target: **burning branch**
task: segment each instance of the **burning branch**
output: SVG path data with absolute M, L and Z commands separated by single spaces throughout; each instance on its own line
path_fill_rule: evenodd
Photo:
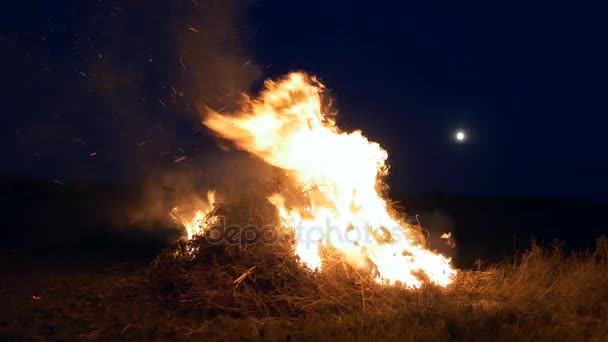
M 236 287 L 237 286 L 248 276 L 257 268 L 257 265 L 250 268 L 240 276 L 233 281 L 233 285 L 234 283 Z

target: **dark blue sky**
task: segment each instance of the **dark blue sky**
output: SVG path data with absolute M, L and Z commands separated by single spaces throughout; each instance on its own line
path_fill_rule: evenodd
M 606 6 L 585 7 L 570 3 L 538 7 L 504 6 L 470 7 L 453 4 L 404 5 L 397 2 L 255 1 L 249 6 L 233 1 L 174 0 L 152 3 L 139 1 L 10 2 L 3 14 L 1 40 L 6 126 L 3 174 L 32 174 L 51 179 L 134 179 L 147 172 L 185 166 L 173 164 L 176 155 L 186 155 L 193 166 L 216 155 L 213 138 L 198 126 L 192 103 L 202 102 L 229 106 L 238 90 L 256 89 L 263 78 L 274 77 L 298 68 L 317 75 L 329 87 L 337 102 L 341 126 L 360 129 L 387 148 L 392 169 L 389 184 L 399 191 L 526 195 L 571 198 L 608 198 L 608 155 L 606 147 L 608 76 L 608 26 Z M 457 128 L 465 128 L 471 137 L 467 144 L 457 146 L 451 138 Z

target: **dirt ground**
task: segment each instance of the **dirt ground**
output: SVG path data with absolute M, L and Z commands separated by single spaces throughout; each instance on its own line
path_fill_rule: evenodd
M 14 341 L 31 340 L 194 340 L 232 340 L 273 341 L 310 340 L 425 340 L 433 341 L 456 340 L 478 341 L 489 340 L 607 340 L 608 327 L 605 323 L 608 316 L 608 290 L 605 286 L 607 269 L 604 261 L 558 259 L 554 254 L 541 254 L 538 250 L 529 253 L 529 258 L 505 272 L 505 265 L 489 273 L 463 272 L 454 289 L 443 291 L 432 289 L 412 291 L 403 290 L 390 310 L 381 311 L 371 308 L 342 315 L 315 313 L 293 318 L 281 317 L 264 318 L 229 316 L 203 317 L 200 313 L 184 311 L 177 302 L 173 303 L 150 289 L 148 278 L 150 259 L 126 262 L 100 258 L 62 259 L 41 258 L 35 262 L 8 258 L 0 278 L 0 340 Z M 551 279 L 557 269 L 567 272 Z M 473 283 L 486 284 L 471 291 Z

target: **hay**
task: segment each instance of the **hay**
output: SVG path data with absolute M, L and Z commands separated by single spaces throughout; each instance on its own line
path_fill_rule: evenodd
M 260 233 L 268 231 L 284 234 L 274 243 L 268 244 L 255 240 L 242 240 L 240 244 L 222 243 L 202 237 L 175 243 L 157 258 L 150 269 L 149 276 L 154 295 L 160 297 L 173 314 L 204 322 L 202 328 L 228 318 L 231 326 L 238 326 L 237 322 L 253 322 L 260 334 L 272 335 L 275 322 L 290 334 L 299 329 L 309 336 L 340 336 L 346 334 L 354 339 L 383 336 L 390 339 L 434 340 L 506 337 L 517 340 L 562 339 L 568 340 L 591 339 L 604 340 L 608 333 L 605 323 L 608 313 L 608 239 L 599 238 L 594 251 L 565 255 L 559 245 L 549 249 L 533 244 L 529 250 L 520 252 L 513 260 L 471 271 L 461 270 L 452 285 L 446 288 L 426 285 L 414 292 L 399 286 L 378 285 L 368 273 L 362 274 L 347 264 L 339 254 L 329 248 L 322 251 L 322 273 L 305 268 L 293 252 L 293 236 L 276 227 L 277 217 L 272 207 L 262 207 L 252 212 L 249 205 L 220 206 L 209 217 L 211 222 L 221 214 L 230 223 L 243 222 L 259 228 Z M 226 232 L 214 225 L 208 233 L 215 230 L 219 235 Z
M 407 295 L 407 291 L 399 286 L 389 287 L 377 285 L 370 274 L 362 274 L 345 262 L 340 253 L 330 248 L 322 250 L 322 273 L 305 267 L 294 253 L 294 236 L 284 229 L 279 227 L 276 209 L 269 204 L 257 206 L 254 211 L 248 202 L 235 205 L 219 205 L 205 220 L 214 223 L 206 232 L 205 236 L 198 236 L 189 241 L 178 241 L 156 258 L 150 270 L 150 279 L 154 289 L 160 292 L 167 303 L 180 310 L 208 317 L 227 315 L 238 317 L 295 317 L 320 312 L 337 314 L 374 308 L 378 309 L 391 304 L 395 296 Z

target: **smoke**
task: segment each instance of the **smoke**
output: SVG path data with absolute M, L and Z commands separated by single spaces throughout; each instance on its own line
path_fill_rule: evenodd
M 243 91 L 247 91 L 255 80 L 259 79 L 261 72 L 248 53 L 248 42 L 252 38 L 253 30 L 244 24 L 244 17 L 247 9 L 248 1 L 230 0 L 228 1 L 211 1 L 199 2 L 194 15 L 183 21 L 183 29 L 187 30 L 188 34 L 178 34 L 178 43 L 181 86 L 199 103 L 204 103 L 208 106 L 217 110 L 224 109 L 231 110 L 235 107 Z
M 75 241 L 102 230 L 136 235 L 138 242 L 146 238 L 137 228 L 162 231 L 170 223 L 168 213 L 173 206 L 198 202 L 211 187 L 231 196 L 241 195 L 261 185 L 255 178 L 270 171 L 258 161 L 240 152 L 224 153 L 219 150 L 215 139 L 202 124 L 194 103 L 200 103 L 219 111 L 237 108 L 241 92 L 247 92 L 262 74 L 249 53 L 255 32 L 246 23 L 249 0 L 187 0 L 153 1 L 132 0 L 70 1 L 39 3 L 14 2 L 11 12 L 15 19 L 7 22 L 11 29 L 0 35 L 0 47 L 6 62 L 2 71 L 8 82 L 9 93 L 4 104 L 6 117 L 3 173 L 25 176 L 23 201 L 11 201 L 9 208 L 16 226 L 25 227 L 11 242 L 21 238 L 29 246 L 33 236 L 41 236 L 40 242 L 45 243 L 51 238 L 67 237 Z
M 201 123 L 201 117 L 194 104 L 201 104 L 219 111 L 230 111 L 239 107 L 238 101 L 262 75 L 248 52 L 254 31 L 247 26 L 245 18 L 250 1 L 236 0 L 184 0 L 158 3 L 137 1 L 122 2 L 115 6 L 107 5 L 111 15 L 97 15 L 103 44 L 90 49 L 87 74 L 111 115 L 111 124 L 104 135 L 114 154 L 113 171 L 130 183 L 140 184 L 138 188 L 122 207 L 109 210 L 117 225 L 158 226 L 152 223 L 168 222 L 168 214 L 173 206 L 194 206 L 205 198 L 206 191 L 212 188 L 237 200 L 253 188 L 264 187 L 259 180 L 270 178 L 270 167 L 240 152 L 223 153 L 219 151 L 216 141 Z
M 200 118 L 192 104 L 201 102 L 217 110 L 234 107 L 240 93 L 247 90 L 261 74 L 246 51 L 251 33 L 244 21 L 248 3 L 240 0 L 216 1 L 211 0 L 191 1 L 193 0 L 165 2 L 129 1 L 116 6 L 107 5 L 109 13 L 99 15 L 99 32 L 101 44 L 96 45 L 89 50 L 88 74 L 97 94 L 99 94 L 109 112 L 106 118 L 113 122 L 106 137 L 111 135 L 114 151 L 118 152 L 119 172 L 128 171 L 125 176 L 139 178 L 148 174 L 150 169 L 171 169 L 176 158 L 193 156 L 201 150 L 208 149 L 211 141 L 200 125 Z
M 441 254 L 449 256 L 453 258 L 456 256 L 456 242 L 454 238 L 455 229 L 456 227 L 452 218 L 444 212 L 437 209 L 430 211 L 426 211 L 417 215 L 417 219 L 421 226 L 426 232 L 428 234 L 430 246 L 433 250 L 438 250 Z
M 65 4 L 47 3 L 32 7 L 27 3 L 15 2 L 13 6 L 19 20 L 9 21 L 13 28 L 0 37 L 0 47 L 9 67 L 2 70 L 11 84 L 5 107 L 8 116 L 5 152 L 15 161 L 5 163 L 5 169 L 18 174 L 26 174 L 47 179 L 58 179 L 65 183 L 77 180 L 135 182 L 146 176 L 151 169 L 172 169 L 175 158 L 182 156 L 190 157 L 215 145 L 202 126 L 192 103 L 201 102 L 216 110 L 234 107 L 240 93 L 249 89 L 253 82 L 260 77 L 260 71 L 249 54 L 254 32 L 246 23 L 249 0 L 173 0 L 169 1 L 105 0 L 101 1 L 69 1 Z

